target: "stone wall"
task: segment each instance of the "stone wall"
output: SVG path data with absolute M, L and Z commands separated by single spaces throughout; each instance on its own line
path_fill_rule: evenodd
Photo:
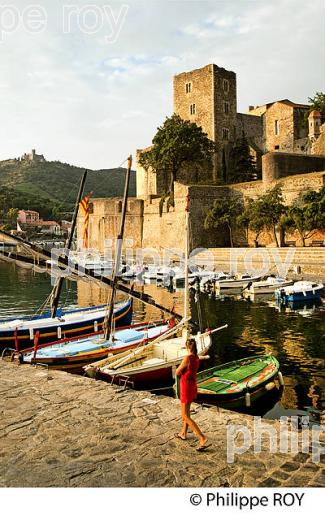
M 316 155 L 324 155 L 325 157 L 325 122 L 321 127 L 321 132 L 319 137 L 316 142 L 312 145 L 312 153 Z
M 265 146 L 263 134 L 263 118 L 258 116 L 247 114 L 237 113 L 236 130 L 236 138 L 240 139 L 244 134 L 248 141 L 250 145 L 256 150 L 261 152 L 264 150 Z
M 310 156 L 297 154 L 281 153 L 278 152 L 274 153 L 270 153 L 263 155 L 262 160 L 263 182 L 267 183 L 271 183 L 275 180 L 292 175 L 301 173 L 302 174 L 313 172 L 324 171 L 325 169 L 325 156 L 316 156 L 314 155 Z
M 104 253 L 105 251 L 105 241 L 109 239 L 113 240 L 113 247 L 115 246 L 115 242 L 119 231 L 122 205 L 122 198 L 99 198 L 97 199 L 91 199 L 91 210 L 89 218 L 89 249 L 94 249 Z M 125 226 L 125 239 L 132 239 L 134 247 L 141 247 L 143 227 L 143 201 L 135 198 L 129 198 Z M 79 216 L 77 226 L 77 231 L 78 241 L 82 240 L 83 235 L 84 217 Z
M 165 201 L 162 214 L 160 217 L 160 199 L 150 199 L 144 202 L 143 227 L 143 237 L 142 244 L 143 248 L 153 248 L 159 251 L 165 248 L 176 248 L 184 250 L 185 244 L 185 214 L 187 187 L 175 182 L 174 195 L 174 207 L 170 207 L 168 212 Z

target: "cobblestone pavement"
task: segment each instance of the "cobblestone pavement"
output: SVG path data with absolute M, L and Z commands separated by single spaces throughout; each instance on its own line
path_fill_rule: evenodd
M 263 436 L 261 453 L 255 454 L 251 450 L 235 457 L 234 463 L 227 463 L 226 426 L 233 424 L 245 425 L 252 431 L 253 417 L 221 410 L 195 406 L 195 418 L 211 442 L 211 447 L 204 452 L 196 452 L 197 439 L 190 433 L 187 443 L 174 437 L 180 426 L 178 402 L 172 398 L 152 395 L 146 392 L 125 391 L 102 382 L 60 372 L 48 372 L 43 369 L 0 362 L 1 428 L 1 458 L 0 485 L 10 487 L 106 487 L 133 486 L 146 487 L 252 486 L 325 486 L 324 454 L 320 463 L 313 463 L 310 454 L 301 453 L 291 454 L 269 453 L 267 436 Z M 277 422 L 264 421 L 279 429 Z

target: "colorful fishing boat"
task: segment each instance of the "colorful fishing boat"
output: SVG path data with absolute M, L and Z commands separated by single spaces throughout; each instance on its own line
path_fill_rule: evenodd
M 182 322 L 154 341 L 145 346 L 130 352 L 125 352 L 121 354 L 112 354 L 103 360 L 84 367 L 85 372 L 88 376 L 110 381 L 119 384 L 129 380 L 134 388 L 152 388 L 159 385 L 172 382 L 176 368 L 187 354 L 186 344 L 187 334 L 187 330 L 183 329 L 184 334 L 179 337 L 169 337 L 175 335 L 179 329 L 185 326 Z M 199 356 L 205 356 L 210 348 L 212 342 L 211 335 L 221 328 L 200 333 L 192 337 L 196 340 Z
M 276 297 L 278 302 L 282 303 L 303 301 L 314 300 L 320 299 L 324 288 L 324 284 L 320 283 L 308 281 L 298 281 L 287 287 L 282 288 L 276 290 Z
M 107 309 L 106 305 L 95 306 L 96 307 L 83 308 L 65 312 L 58 310 L 54 318 L 48 313 L 31 317 L 25 317 L 13 319 L 8 319 L 0 321 L 0 350 L 7 348 L 12 348 L 16 350 L 21 350 L 33 347 L 36 335 L 38 332 L 38 344 L 42 345 L 66 338 L 70 338 L 95 332 L 101 332 Z M 132 321 L 132 298 L 114 305 L 114 322 L 115 328 L 130 325 Z
M 155 323 L 140 323 L 123 328 L 115 331 L 107 341 L 103 335 L 95 334 L 72 341 L 68 340 L 57 342 L 37 348 L 22 352 L 22 362 L 27 363 L 34 364 L 38 363 L 47 365 L 49 368 L 66 370 L 75 372 L 80 370 L 86 363 L 94 362 L 104 358 L 111 352 L 118 353 L 143 345 L 155 339 L 168 330 L 169 324 L 163 321 Z
M 279 372 L 279 361 L 271 354 L 268 355 L 253 356 L 210 368 L 197 374 L 197 382 L 198 392 L 197 401 L 200 402 L 215 404 L 229 408 L 248 407 L 255 401 L 276 387 L 275 381 L 278 380 L 281 387 L 283 385 L 283 380 L 281 372 Z

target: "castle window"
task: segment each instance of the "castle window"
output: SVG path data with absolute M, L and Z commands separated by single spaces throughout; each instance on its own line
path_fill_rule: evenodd
M 223 139 L 225 140 L 229 140 L 229 129 L 227 128 L 223 128 L 222 132 L 223 134 Z
M 191 115 L 195 115 L 196 113 L 196 106 L 195 104 L 191 104 L 190 107 L 190 113 Z
M 279 135 L 280 133 L 280 125 L 278 120 L 275 120 L 275 135 Z
M 280 146 L 279 145 L 275 145 L 274 149 L 277 150 L 281 149 L 280 148 Z
M 229 113 L 229 104 L 228 102 L 224 102 L 224 112 L 227 116 Z
M 186 83 L 185 87 L 186 89 L 186 93 L 190 93 L 192 90 L 192 83 Z
M 223 88 L 224 92 L 229 92 L 229 81 L 226 79 L 224 79 L 223 82 Z

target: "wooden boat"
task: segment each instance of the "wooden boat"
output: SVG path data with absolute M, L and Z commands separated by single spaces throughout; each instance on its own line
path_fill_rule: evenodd
M 106 359 L 84 367 L 84 370 L 87 376 L 107 380 L 119 384 L 131 381 L 135 388 L 141 388 L 159 384 L 160 385 L 173 380 L 176 368 L 187 354 L 186 344 L 186 340 L 188 336 L 184 334 L 180 337 L 167 337 L 175 334 L 180 327 L 185 325 L 182 323 L 172 329 L 167 333 L 144 347 L 128 352 L 120 354 L 111 354 Z M 220 328 L 203 333 L 199 333 L 194 336 L 197 343 L 198 351 L 198 356 L 205 356 L 211 345 L 211 335 Z
M 197 401 L 202 402 L 221 405 L 227 407 L 233 408 L 240 407 L 248 407 L 256 400 L 275 388 L 275 380 L 279 380 L 280 385 L 283 386 L 283 380 L 281 372 L 279 372 L 279 361 L 271 354 L 267 355 L 255 356 L 234 361 L 221 365 L 210 368 L 197 374 L 197 378 L 198 394 Z
M 0 349 L 2 350 L 7 347 L 20 350 L 33 347 L 36 333 L 39 333 L 39 345 L 45 344 L 65 338 L 69 338 L 101 331 L 106 313 L 106 305 L 80 309 L 64 312 L 58 309 L 56 317 L 52 318 L 49 312 L 47 313 L 33 317 L 25 317 L 13 319 L 7 319 L 0 322 Z M 125 301 L 118 303 L 114 306 L 114 314 L 115 328 L 130 325 L 132 321 L 132 298 Z
M 168 330 L 169 326 L 167 322 L 160 322 L 156 323 L 142 323 L 136 324 L 116 330 L 112 336 L 107 340 L 102 335 L 96 334 L 71 341 L 67 340 L 53 343 L 41 347 L 37 349 L 30 349 L 29 352 L 23 351 L 22 362 L 33 364 L 37 363 L 46 364 L 49 368 L 73 371 L 78 371 L 87 363 L 97 361 L 106 357 L 111 352 L 120 353 L 147 343 L 155 339 Z
M 270 294 L 274 293 L 276 289 L 288 286 L 293 284 L 293 280 L 286 280 L 285 278 L 269 276 L 264 280 L 253 282 L 247 290 L 251 294 Z
M 276 296 L 277 300 L 281 303 L 294 302 L 311 300 L 320 299 L 324 288 L 324 284 L 320 283 L 308 281 L 299 281 L 287 287 L 276 290 Z

